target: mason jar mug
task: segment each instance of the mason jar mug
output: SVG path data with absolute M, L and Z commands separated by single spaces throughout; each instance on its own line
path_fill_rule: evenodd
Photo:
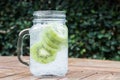
M 35 11 L 33 14 L 34 17 L 33 22 L 33 26 L 31 28 L 22 30 L 19 34 L 19 36 L 17 46 L 18 58 L 20 62 L 28 66 L 29 66 L 31 73 L 35 76 L 55 75 L 56 76 L 65 76 L 66 72 L 67 74 L 68 66 L 68 29 L 65 23 L 66 21 L 66 16 L 64 11 L 55 11 L 49 10 L 51 11 Z M 22 46 L 22 38 L 26 35 L 30 35 L 30 63 L 25 62 L 21 59 L 22 53 L 23 55 Z

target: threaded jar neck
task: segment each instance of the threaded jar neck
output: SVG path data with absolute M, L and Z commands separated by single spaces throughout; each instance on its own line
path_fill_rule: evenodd
M 33 14 L 34 17 L 33 22 L 34 23 L 38 22 L 38 23 L 42 21 L 59 21 L 66 22 L 66 18 L 65 11 L 61 11 L 49 10 L 44 10 L 46 11 L 42 10 L 44 11 L 35 11 Z

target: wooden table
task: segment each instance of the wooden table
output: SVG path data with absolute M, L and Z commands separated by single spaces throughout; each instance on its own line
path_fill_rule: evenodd
M 52 78 L 40 78 L 42 79 L 33 76 L 30 72 L 28 67 L 22 64 L 18 61 L 17 57 L 2 57 L 1 55 L 0 60 L 0 80 L 120 80 L 120 62 L 114 61 L 95 60 L 87 59 L 70 58 L 69 61 L 69 69 L 68 74 L 64 77 L 54 78 L 56 77 Z M 28 60 L 29 58 L 27 57 L 23 57 Z

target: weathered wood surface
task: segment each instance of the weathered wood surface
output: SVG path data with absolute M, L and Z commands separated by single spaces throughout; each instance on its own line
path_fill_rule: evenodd
M 52 78 L 38 78 L 33 76 L 30 72 L 28 67 L 22 64 L 18 61 L 17 57 L 5 57 L 1 56 L 0 59 L 0 80 L 120 80 L 120 62 L 116 61 L 110 61 L 96 60 L 86 59 L 70 58 L 69 61 L 69 70 L 66 76 L 64 77 L 54 78 L 56 77 Z M 29 57 L 23 57 L 28 60 L 29 60 Z

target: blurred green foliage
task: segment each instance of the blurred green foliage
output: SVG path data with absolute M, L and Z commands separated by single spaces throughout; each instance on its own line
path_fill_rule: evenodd
M 0 0 L 0 55 L 16 55 L 16 48 L 18 35 L 20 31 L 26 28 L 28 28 L 32 26 L 32 15 L 34 11 L 39 10 L 64 10 L 66 11 L 67 19 L 68 22 L 66 23 L 68 27 L 69 31 L 69 57 L 77 57 L 90 58 L 103 59 L 120 60 L 120 1 L 118 0 L 6 0 L 2 1 Z M 27 36 L 24 42 L 24 55 L 29 55 L 29 45 L 29 39 Z

